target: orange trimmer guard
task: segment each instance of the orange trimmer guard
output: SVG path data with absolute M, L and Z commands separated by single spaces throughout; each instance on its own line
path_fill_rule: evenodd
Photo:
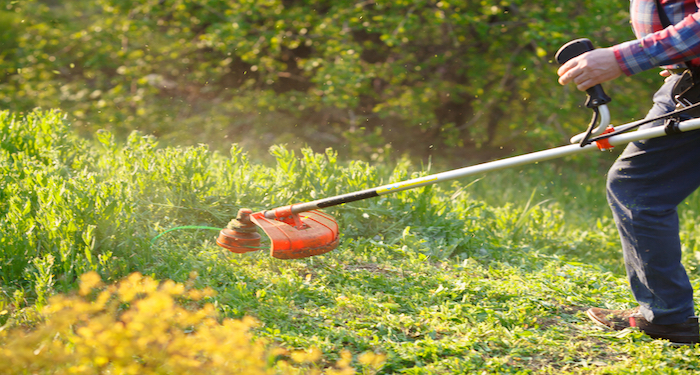
M 262 211 L 250 215 L 251 220 L 267 234 L 271 241 L 271 256 L 281 259 L 298 259 L 326 253 L 336 248 L 339 242 L 338 225 L 332 216 L 319 211 L 308 211 L 276 219 L 267 219 Z

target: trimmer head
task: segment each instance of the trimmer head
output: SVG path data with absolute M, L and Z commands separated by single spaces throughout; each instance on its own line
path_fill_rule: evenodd
M 332 216 L 319 211 L 311 211 L 295 214 L 291 213 L 291 206 L 274 209 L 274 218 L 267 218 L 264 212 L 253 213 L 248 209 L 240 209 L 237 219 L 232 220 L 227 229 L 222 229 L 216 243 L 232 252 L 241 253 L 258 250 L 260 243 L 260 236 L 256 233 L 252 233 L 257 225 L 267 234 L 271 241 L 270 255 L 280 259 L 298 259 L 326 253 L 336 248 L 339 242 L 338 226 Z
M 222 229 L 217 240 L 217 244 L 235 253 L 244 253 L 259 250 L 261 237 L 257 232 L 256 224 L 252 222 L 250 218 L 252 210 L 243 208 L 239 210 L 237 217 L 231 221 L 225 229 Z

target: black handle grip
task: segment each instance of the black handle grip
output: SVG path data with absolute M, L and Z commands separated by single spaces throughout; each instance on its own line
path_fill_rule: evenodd
M 568 42 L 557 51 L 555 58 L 559 64 L 563 64 L 573 58 L 594 49 L 592 42 L 586 38 L 581 38 Z M 593 108 L 610 102 L 611 98 L 605 93 L 601 85 L 599 84 L 586 90 L 588 97 L 585 105 L 589 108 Z

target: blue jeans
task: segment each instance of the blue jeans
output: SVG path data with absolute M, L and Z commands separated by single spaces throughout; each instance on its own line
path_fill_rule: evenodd
M 607 197 L 620 235 L 627 274 L 631 289 L 645 319 L 656 324 L 668 324 L 681 323 L 694 314 L 693 290 L 686 272 L 681 262 L 681 251 L 677 206 L 700 186 L 700 130 L 630 143 L 609 170 L 607 181 Z M 647 116 L 654 117 L 671 111 L 675 108 L 670 91 L 680 75 L 670 76 L 653 97 L 654 104 Z M 645 128 L 664 124 L 660 121 L 641 126 Z

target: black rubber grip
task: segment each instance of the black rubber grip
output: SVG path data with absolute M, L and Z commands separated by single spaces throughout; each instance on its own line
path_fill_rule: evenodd
M 337 205 L 356 201 L 379 196 L 376 189 L 371 189 L 358 192 L 350 193 L 334 197 L 324 199 L 317 201 L 318 208 L 323 208 Z
M 557 51 L 555 58 L 559 64 L 563 64 L 573 58 L 594 49 L 592 42 L 586 38 L 581 38 L 568 42 Z M 601 85 L 599 84 L 586 90 L 588 97 L 585 105 L 589 108 L 593 108 L 608 103 L 612 100 L 604 91 Z
M 292 212 L 297 213 L 309 211 L 317 209 L 329 207 L 360 200 L 379 196 L 376 188 L 361 191 L 317 200 L 310 202 L 296 204 L 292 205 Z

